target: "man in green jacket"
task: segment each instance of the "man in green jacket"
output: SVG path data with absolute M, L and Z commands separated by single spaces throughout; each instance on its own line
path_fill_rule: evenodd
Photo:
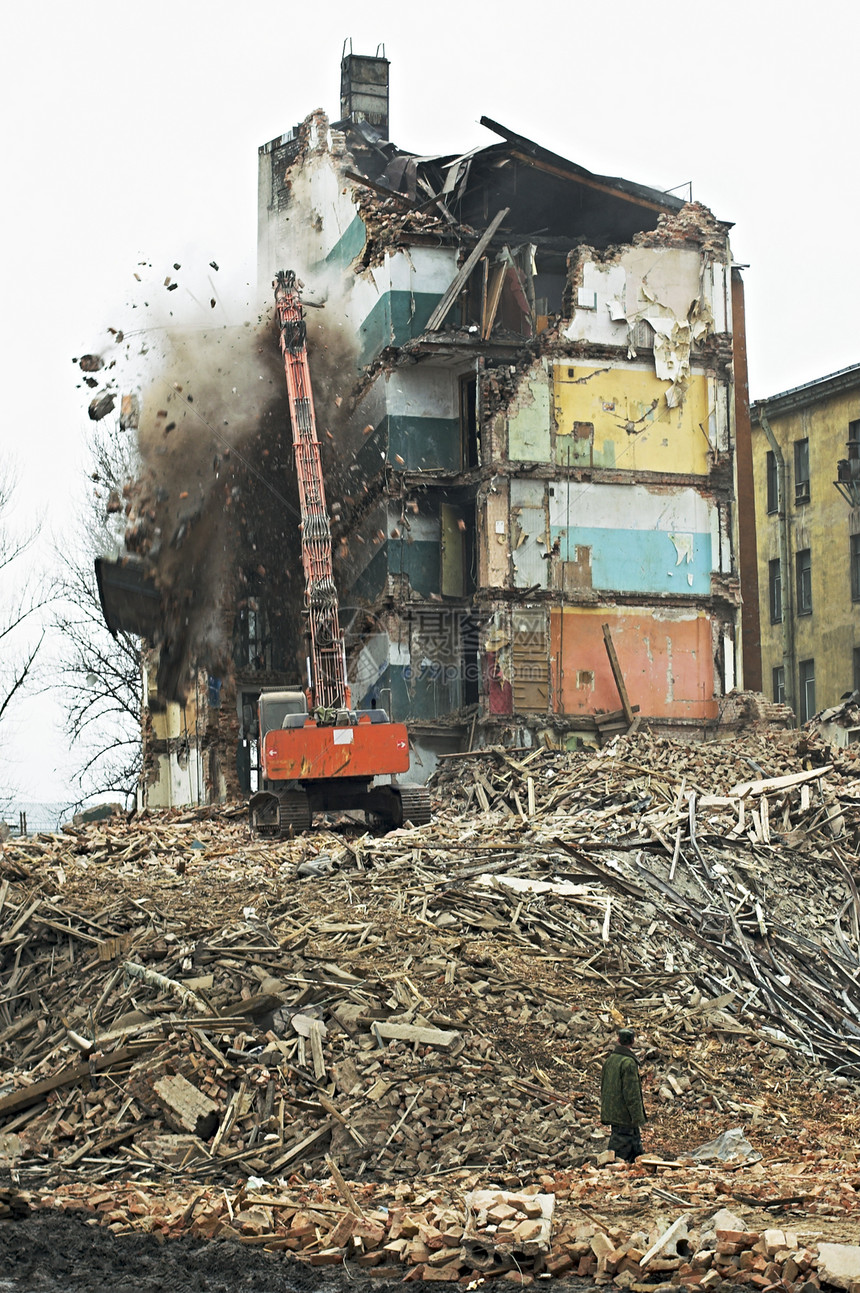
M 618 1158 L 631 1163 L 643 1152 L 640 1130 L 646 1119 L 636 1056 L 631 1048 L 635 1040 L 635 1032 L 629 1028 L 621 1028 L 618 1034 L 618 1045 L 605 1060 L 601 1075 L 601 1122 L 612 1126 L 608 1147 Z

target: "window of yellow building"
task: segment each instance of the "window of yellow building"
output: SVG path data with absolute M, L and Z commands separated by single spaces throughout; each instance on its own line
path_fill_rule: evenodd
M 782 621 L 782 588 L 780 559 L 779 558 L 769 561 L 769 598 L 771 623 L 778 623 Z
M 797 552 L 796 557 L 797 611 L 798 615 L 808 615 L 812 613 L 811 549 L 804 549 Z
M 794 442 L 794 469 L 795 491 L 795 504 L 800 505 L 810 502 L 810 477 L 809 454 L 809 439 L 802 439 Z

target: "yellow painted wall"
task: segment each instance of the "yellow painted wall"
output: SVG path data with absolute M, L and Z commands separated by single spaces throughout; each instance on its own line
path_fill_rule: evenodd
M 835 487 L 838 460 L 847 458 L 848 421 L 860 418 L 860 388 L 782 415 L 770 414 L 768 421 L 784 455 L 788 471 L 788 512 L 791 553 L 789 564 L 795 610 L 794 623 L 795 649 L 794 694 L 797 698 L 799 661 L 811 659 L 815 661 L 816 709 L 837 704 L 841 695 L 853 687 L 853 649 L 860 646 L 860 603 L 852 603 L 850 576 L 850 533 L 860 531 L 860 515 L 853 518 L 849 505 Z M 783 625 L 771 624 L 769 594 L 769 562 L 780 557 L 779 516 L 768 514 L 766 460 L 769 444 L 761 426 L 753 425 L 753 448 L 763 682 L 764 692 L 773 698 L 773 669 L 783 664 Z M 796 615 L 795 553 L 807 547 L 811 550 L 812 615 Z M 794 442 L 805 438 L 809 440 L 810 478 L 810 502 L 802 504 L 795 503 Z
M 644 367 L 628 368 L 571 365 L 563 362 L 553 368 L 553 395 L 556 426 L 556 460 L 564 464 L 633 470 L 706 475 L 708 470 L 709 382 L 704 375 L 692 375 L 682 406 L 670 410 L 664 397 L 669 385 Z M 591 424 L 593 436 L 585 429 Z

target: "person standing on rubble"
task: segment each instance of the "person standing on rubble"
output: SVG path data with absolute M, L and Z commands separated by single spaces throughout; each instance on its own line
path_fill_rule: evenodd
M 646 1120 L 637 1060 L 632 1048 L 636 1036 L 633 1029 L 625 1027 L 618 1031 L 618 1044 L 605 1060 L 601 1074 L 601 1122 L 610 1125 L 611 1132 L 608 1148 L 619 1158 L 631 1164 L 643 1152 L 640 1129 Z

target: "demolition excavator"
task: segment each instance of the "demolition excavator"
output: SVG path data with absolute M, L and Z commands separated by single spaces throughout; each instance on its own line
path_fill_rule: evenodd
M 383 708 L 352 709 L 345 646 L 339 622 L 339 601 L 333 573 L 330 521 L 327 508 L 308 357 L 306 323 L 294 271 L 279 272 L 275 284 L 275 302 L 287 387 L 301 514 L 301 544 L 307 648 L 307 687 L 262 689 L 259 700 L 259 788 L 250 799 L 251 826 L 259 835 L 281 837 L 310 826 L 314 812 L 362 810 L 372 822 L 393 826 L 409 821 L 418 826 L 431 820 L 429 792 L 423 786 L 375 781 L 407 772 L 410 766 L 407 728 L 390 720 Z

